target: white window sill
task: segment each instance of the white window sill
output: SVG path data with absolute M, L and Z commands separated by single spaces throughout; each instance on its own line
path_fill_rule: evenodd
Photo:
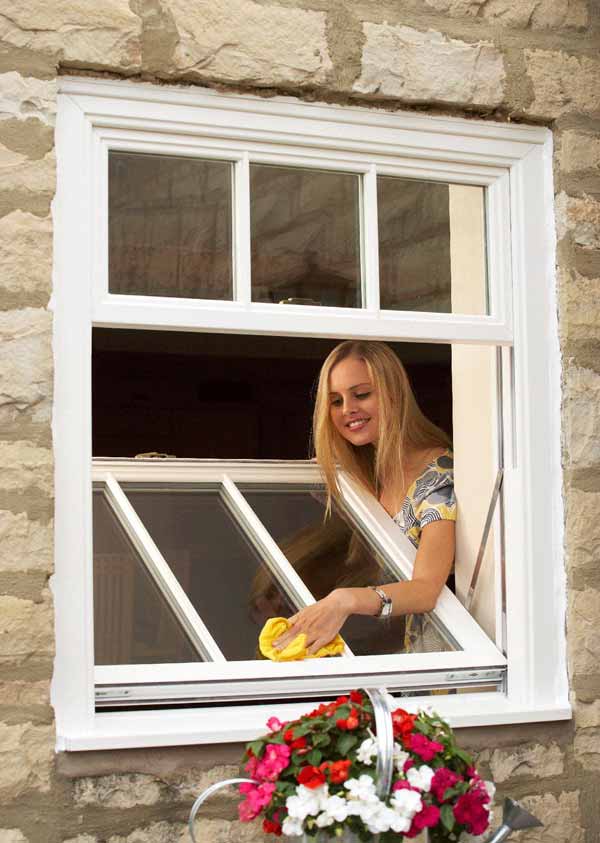
M 299 703 L 258 705 L 254 706 L 227 706 L 216 708 L 137 712 L 132 713 L 114 712 L 95 715 L 92 729 L 85 732 L 59 732 L 57 739 L 57 751 L 76 751 L 187 745 L 232 742 L 247 742 L 266 732 L 266 720 L 273 715 L 285 720 L 294 719 L 311 710 L 311 701 Z M 545 722 L 571 719 L 572 711 L 568 703 L 558 703 L 538 708 L 529 708 L 512 702 L 502 693 L 466 694 L 397 698 L 398 706 L 414 712 L 418 707 L 431 706 L 455 728 L 512 725 L 531 722 Z

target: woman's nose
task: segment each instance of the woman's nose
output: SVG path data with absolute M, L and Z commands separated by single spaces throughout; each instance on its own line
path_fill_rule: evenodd
M 351 396 L 346 396 L 343 400 L 343 410 L 345 414 L 351 414 L 355 412 L 357 408 L 355 399 Z

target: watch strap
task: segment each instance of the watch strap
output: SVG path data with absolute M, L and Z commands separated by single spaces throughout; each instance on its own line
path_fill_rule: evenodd
M 392 610 L 392 599 L 380 588 L 376 586 L 369 586 L 369 588 L 375 592 L 380 599 L 381 603 L 379 612 L 374 616 L 380 618 L 385 618 L 390 617 Z

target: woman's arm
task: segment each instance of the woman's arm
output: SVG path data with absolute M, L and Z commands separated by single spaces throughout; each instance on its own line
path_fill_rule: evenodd
M 433 521 L 423 528 L 413 570 L 413 576 L 410 581 L 393 583 L 380 587 L 393 601 L 393 615 L 427 612 L 433 610 L 451 569 L 455 552 L 455 522 L 449 520 Z M 376 615 L 380 607 L 380 599 L 371 588 L 341 588 L 335 590 L 317 603 L 302 609 L 290 618 L 292 626 L 274 645 L 282 649 L 301 632 L 307 635 L 306 643 L 311 653 L 315 652 L 334 638 L 351 614 Z

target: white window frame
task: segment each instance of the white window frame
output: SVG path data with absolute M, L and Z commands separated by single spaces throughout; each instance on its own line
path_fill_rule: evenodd
M 478 687 L 501 683 L 505 675 L 506 659 L 447 586 L 442 591 L 433 614 L 456 645 L 456 651 L 356 657 L 354 666 L 338 659 L 321 662 L 324 667 L 316 676 L 314 660 L 276 665 L 268 661 L 248 662 L 227 662 L 129 501 L 121 484 L 163 484 L 180 488 L 220 487 L 225 504 L 232 509 L 241 527 L 260 548 L 262 557 L 297 607 L 316 602 L 239 489 L 239 485 L 272 484 L 278 488 L 304 486 L 322 489 L 322 478 L 317 465 L 311 463 L 195 460 L 153 461 L 100 459 L 93 461 L 92 480 L 104 493 L 110 506 L 165 598 L 190 636 L 192 646 L 209 657 L 207 663 L 160 665 L 119 665 L 95 666 L 96 701 L 117 704 L 182 698 L 202 701 L 216 698 L 256 699 L 272 697 L 275 683 L 278 695 L 293 696 L 314 693 L 324 688 L 340 689 L 340 677 L 351 673 L 360 687 L 376 683 L 405 690 L 417 687 Z M 349 519 L 362 526 L 382 554 L 396 580 L 411 579 L 416 550 L 383 508 L 348 477 L 340 475 L 342 497 Z M 353 656 L 348 646 L 344 655 Z
M 463 694 L 436 697 L 436 708 L 458 726 L 570 718 L 564 635 L 565 587 L 562 559 L 562 510 L 560 472 L 560 367 L 555 302 L 551 134 L 548 129 L 298 102 L 288 98 L 261 99 L 251 96 L 100 80 L 61 78 L 57 127 L 57 193 L 53 210 L 55 221 L 55 261 L 52 305 L 55 315 L 55 400 L 53 421 L 56 489 L 56 569 L 52 582 L 55 599 L 57 650 L 53 691 L 59 749 L 84 749 L 240 740 L 258 735 L 274 705 L 132 712 L 94 713 L 92 574 L 91 328 L 101 326 L 440 342 L 494 344 L 501 348 L 506 582 L 507 693 Z M 108 294 L 107 279 L 107 157 L 108 148 L 220 157 L 235 161 L 236 213 L 234 229 L 235 301 L 221 302 Z M 362 310 L 251 303 L 248 172 L 251 159 L 364 173 L 363 234 L 365 306 Z M 376 200 L 376 173 L 485 186 L 490 310 L 487 316 L 379 311 Z M 277 705 L 279 716 L 294 717 L 306 704 Z M 330 674 L 337 669 L 328 660 L 315 663 L 314 676 Z M 437 654 L 423 654 L 422 669 L 434 664 Z M 419 697 L 405 702 L 417 706 Z

